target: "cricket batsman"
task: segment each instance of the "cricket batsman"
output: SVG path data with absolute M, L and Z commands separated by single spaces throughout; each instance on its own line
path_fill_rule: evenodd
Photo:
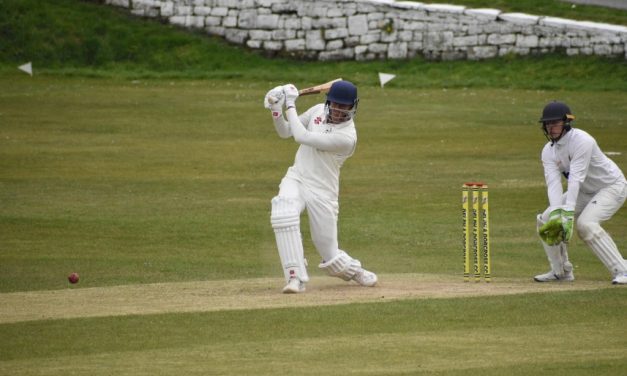
M 299 93 L 296 87 L 291 84 L 276 87 L 268 92 L 264 99 L 264 106 L 270 110 L 276 131 L 281 138 L 292 138 L 300 145 L 296 153 L 294 164 L 288 169 L 279 186 L 279 193 L 272 200 L 271 221 L 286 282 L 283 293 L 299 293 L 305 291 L 305 285 L 309 280 L 300 229 L 300 216 L 306 208 L 308 215 L 312 240 L 322 260 L 318 267 L 330 275 L 365 286 L 374 286 L 378 279 L 376 275 L 362 267 L 361 262 L 339 248 L 337 230 L 340 167 L 355 151 L 357 138 L 354 120 L 358 103 L 357 87 L 350 82 L 341 80 L 333 83 L 326 97 L 326 102 L 314 106 L 299 115 L 295 106 Z M 283 111 L 285 105 L 286 111 L 284 118 Z
M 592 136 L 583 130 L 574 128 L 571 123 L 575 118 L 565 103 L 554 101 L 544 107 L 540 121 L 542 130 L 549 142 L 544 146 L 541 155 L 550 207 L 537 217 L 537 228 L 551 268 L 549 272 L 534 276 L 536 282 L 574 281 L 573 264 L 568 259 L 568 242 L 571 238 L 575 227 L 580 237 L 611 273 L 613 284 L 627 284 L 627 261 L 622 256 L 612 238 L 601 226 L 601 222 L 608 220 L 621 208 L 627 197 L 627 182 L 624 175 L 617 165 L 603 153 Z M 563 192 L 561 177 L 567 178 L 567 191 Z

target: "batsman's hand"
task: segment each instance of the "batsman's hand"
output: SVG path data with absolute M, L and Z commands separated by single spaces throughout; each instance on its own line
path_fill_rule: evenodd
M 282 108 L 285 103 L 285 96 L 283 92 L 283 86 L 277 86 L 271 90 L 265 95 L 264 100 L 264 107 L 272 111 L 273 113 L 282 111 Z
M 295 102 L 299 95 L 298 89 L 292 84 L 288 84 L 283 86 L 283 90 L 285 97 L 285 104 L 287 108 L 291 107 L 295 107 Z

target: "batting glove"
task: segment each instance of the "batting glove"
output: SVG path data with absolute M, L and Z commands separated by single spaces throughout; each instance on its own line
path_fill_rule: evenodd
M 283 86 L 283 90 L 285 97 L 285 104 L 287 108 L 294 107 L 295 107 L 295 102 L 299 95 L 298 90 L 293 84 L 288 84 Z
M 282 108 L 285 102 L 285 96 L 283 92 L 283 86 L 277 86 L 271 90 L 265 95 L 264 100 L 264 107 L 270 110 L 274 113 L 279 112 L 277 113 L 282 113 Z

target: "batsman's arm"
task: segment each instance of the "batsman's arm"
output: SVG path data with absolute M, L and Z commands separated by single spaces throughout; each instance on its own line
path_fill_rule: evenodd
M 285 120 L 283 114 L 283 107 L 285 100 L 282 86 L 278 86 L 267 92 L 264 98 L 264 107 L 270 110 L 276 132 L 282 138 L 287 138 L 291 137 L 291 132 L 288 124 Z
M 294 108 L 288 108 L 286 113 L 290 129 L 296 142 L 300 144 L 313 147 L 319 150 L 345 154 L 351 153 L 354 149 L 356 140 L 346 135 L 337 133 L 314 133 L 306 129 Z
M 282 111 L 273 111 L 272 114 L 273 121 L 277 134 L 282 138 L 287 138 L 292 137 L 293 133 L 289 124 L 285 119 Z M 298 117 L 300 124 L 304 124 L 308 123 L 311 116 L 311 111 L 307 111 L 299 116 Z
M 292 136 L 292 133 L 290 127 L 288 123 L 284 118 L 282 113 L 278 111 L 278 115 L 275 116 L 275 112 L 273 112 L 272 117 L 275 129 L 280 138 L 288 138 Z

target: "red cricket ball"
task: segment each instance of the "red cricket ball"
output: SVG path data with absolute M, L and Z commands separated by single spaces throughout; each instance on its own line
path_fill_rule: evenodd
M 68 281 L 73 284 L 74 284 L 78 283 L 79 279 L 79 277 L 78 273 L 74 272 L 68 276 Z

